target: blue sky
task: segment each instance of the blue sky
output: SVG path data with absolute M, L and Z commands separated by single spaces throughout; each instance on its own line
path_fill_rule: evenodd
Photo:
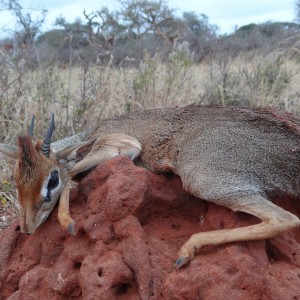
M 194 11 L 199 14 L 206 14 L 209 18 L 209 23 L 218 25 L 220 33 L 229 33 L 233 31 L 236 25 L 237 27 L 251 23 L 260 23 L 268 21 L 287 21 L 291 22 L 295 19 L 294 0 L 253 0 L 249 1 L 239 0 L 170 0 L 166 1 L 171 8 L 176 8 L 178 12 L 185 11 Z M 82 12 L 84 8 L 89 12 L 98 10 L 105 6 L 113 10 L 118 8 L 118 0 L 59 0 L 41 0 L 37 1 L 31 0 L 19 0 L 19 3 L 25 8 L 29 8 L 32 15 L 36 9 L 48 9 L 46 23 L 44 29 L 48 29 L 52 27 L 56 18 L 60 15 L 64 16 L 69 21 L 73 21 L 78 17 L 82 17 Z M 14 19 L 9 12 L 2 11 L 0 14 L 0 31 L 9 28 L 13 28 L 14 24 Z

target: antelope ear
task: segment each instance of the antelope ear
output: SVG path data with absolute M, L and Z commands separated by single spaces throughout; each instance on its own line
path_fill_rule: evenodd
M 89 140 L 91 141 L 82 142 L 74 144 L 68 146 L 63 149 L 59 150 L 52 149 L 52 151 L 58 161 L 65 166 L 67 170 L 70 170 L 75 164 L 83 159 L 91 150 L 96 140 Z
M 8 157 L 16 160 L 18 157 L 18 148 L 15 146 L 10 145 L 6 144 L 0 144 L 0 152 L 6 156 Z

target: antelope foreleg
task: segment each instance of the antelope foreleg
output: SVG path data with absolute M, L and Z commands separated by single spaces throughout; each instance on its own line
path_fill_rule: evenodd
M 71 218 L 69 210 L 69 205 L 70 185 L 70 180 L 68 180 L 61 194 L 59 203 L 58 214 L 58 219 L 62 227 L 66 230 L 72 235 L 76 235 L 75 226 L 75 221 Z

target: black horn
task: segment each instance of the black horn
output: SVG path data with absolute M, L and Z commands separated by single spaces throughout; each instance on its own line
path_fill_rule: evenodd
M 28 134 L 33 140 L 33 132 L 34 126 L 35 116 L 33 116 L 31 122 L 30 127 L 28 129 Z
M 51 118 L 51 120 L 50 125 L 46 134 L 43 140 L 42 151 L 42 152 L 45 157 L 49 158 L 50 154 L 50 148 L 52 135 L 55 127 L 54 122 L 54 113 L 52 113 Z

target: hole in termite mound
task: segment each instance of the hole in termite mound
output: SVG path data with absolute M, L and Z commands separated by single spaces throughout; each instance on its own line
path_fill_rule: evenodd
M 103 272 L 102 268 L 99 268 L 98 271 L 98 276 L 101 277 L 102 277 L 103 273 Z
M 124 284 L 119 284 L 112 286 L 113 290 L 114 290 L 115 294 L 119 295 L 124 294 L 126 294 L 131 287 L 132 286 L 128 283 L 122 283 Z
M 77 270 L 79 270 L 81 268 L 82 264 L 81 262 L 74 262 L 73 264 L 73 268 Z

